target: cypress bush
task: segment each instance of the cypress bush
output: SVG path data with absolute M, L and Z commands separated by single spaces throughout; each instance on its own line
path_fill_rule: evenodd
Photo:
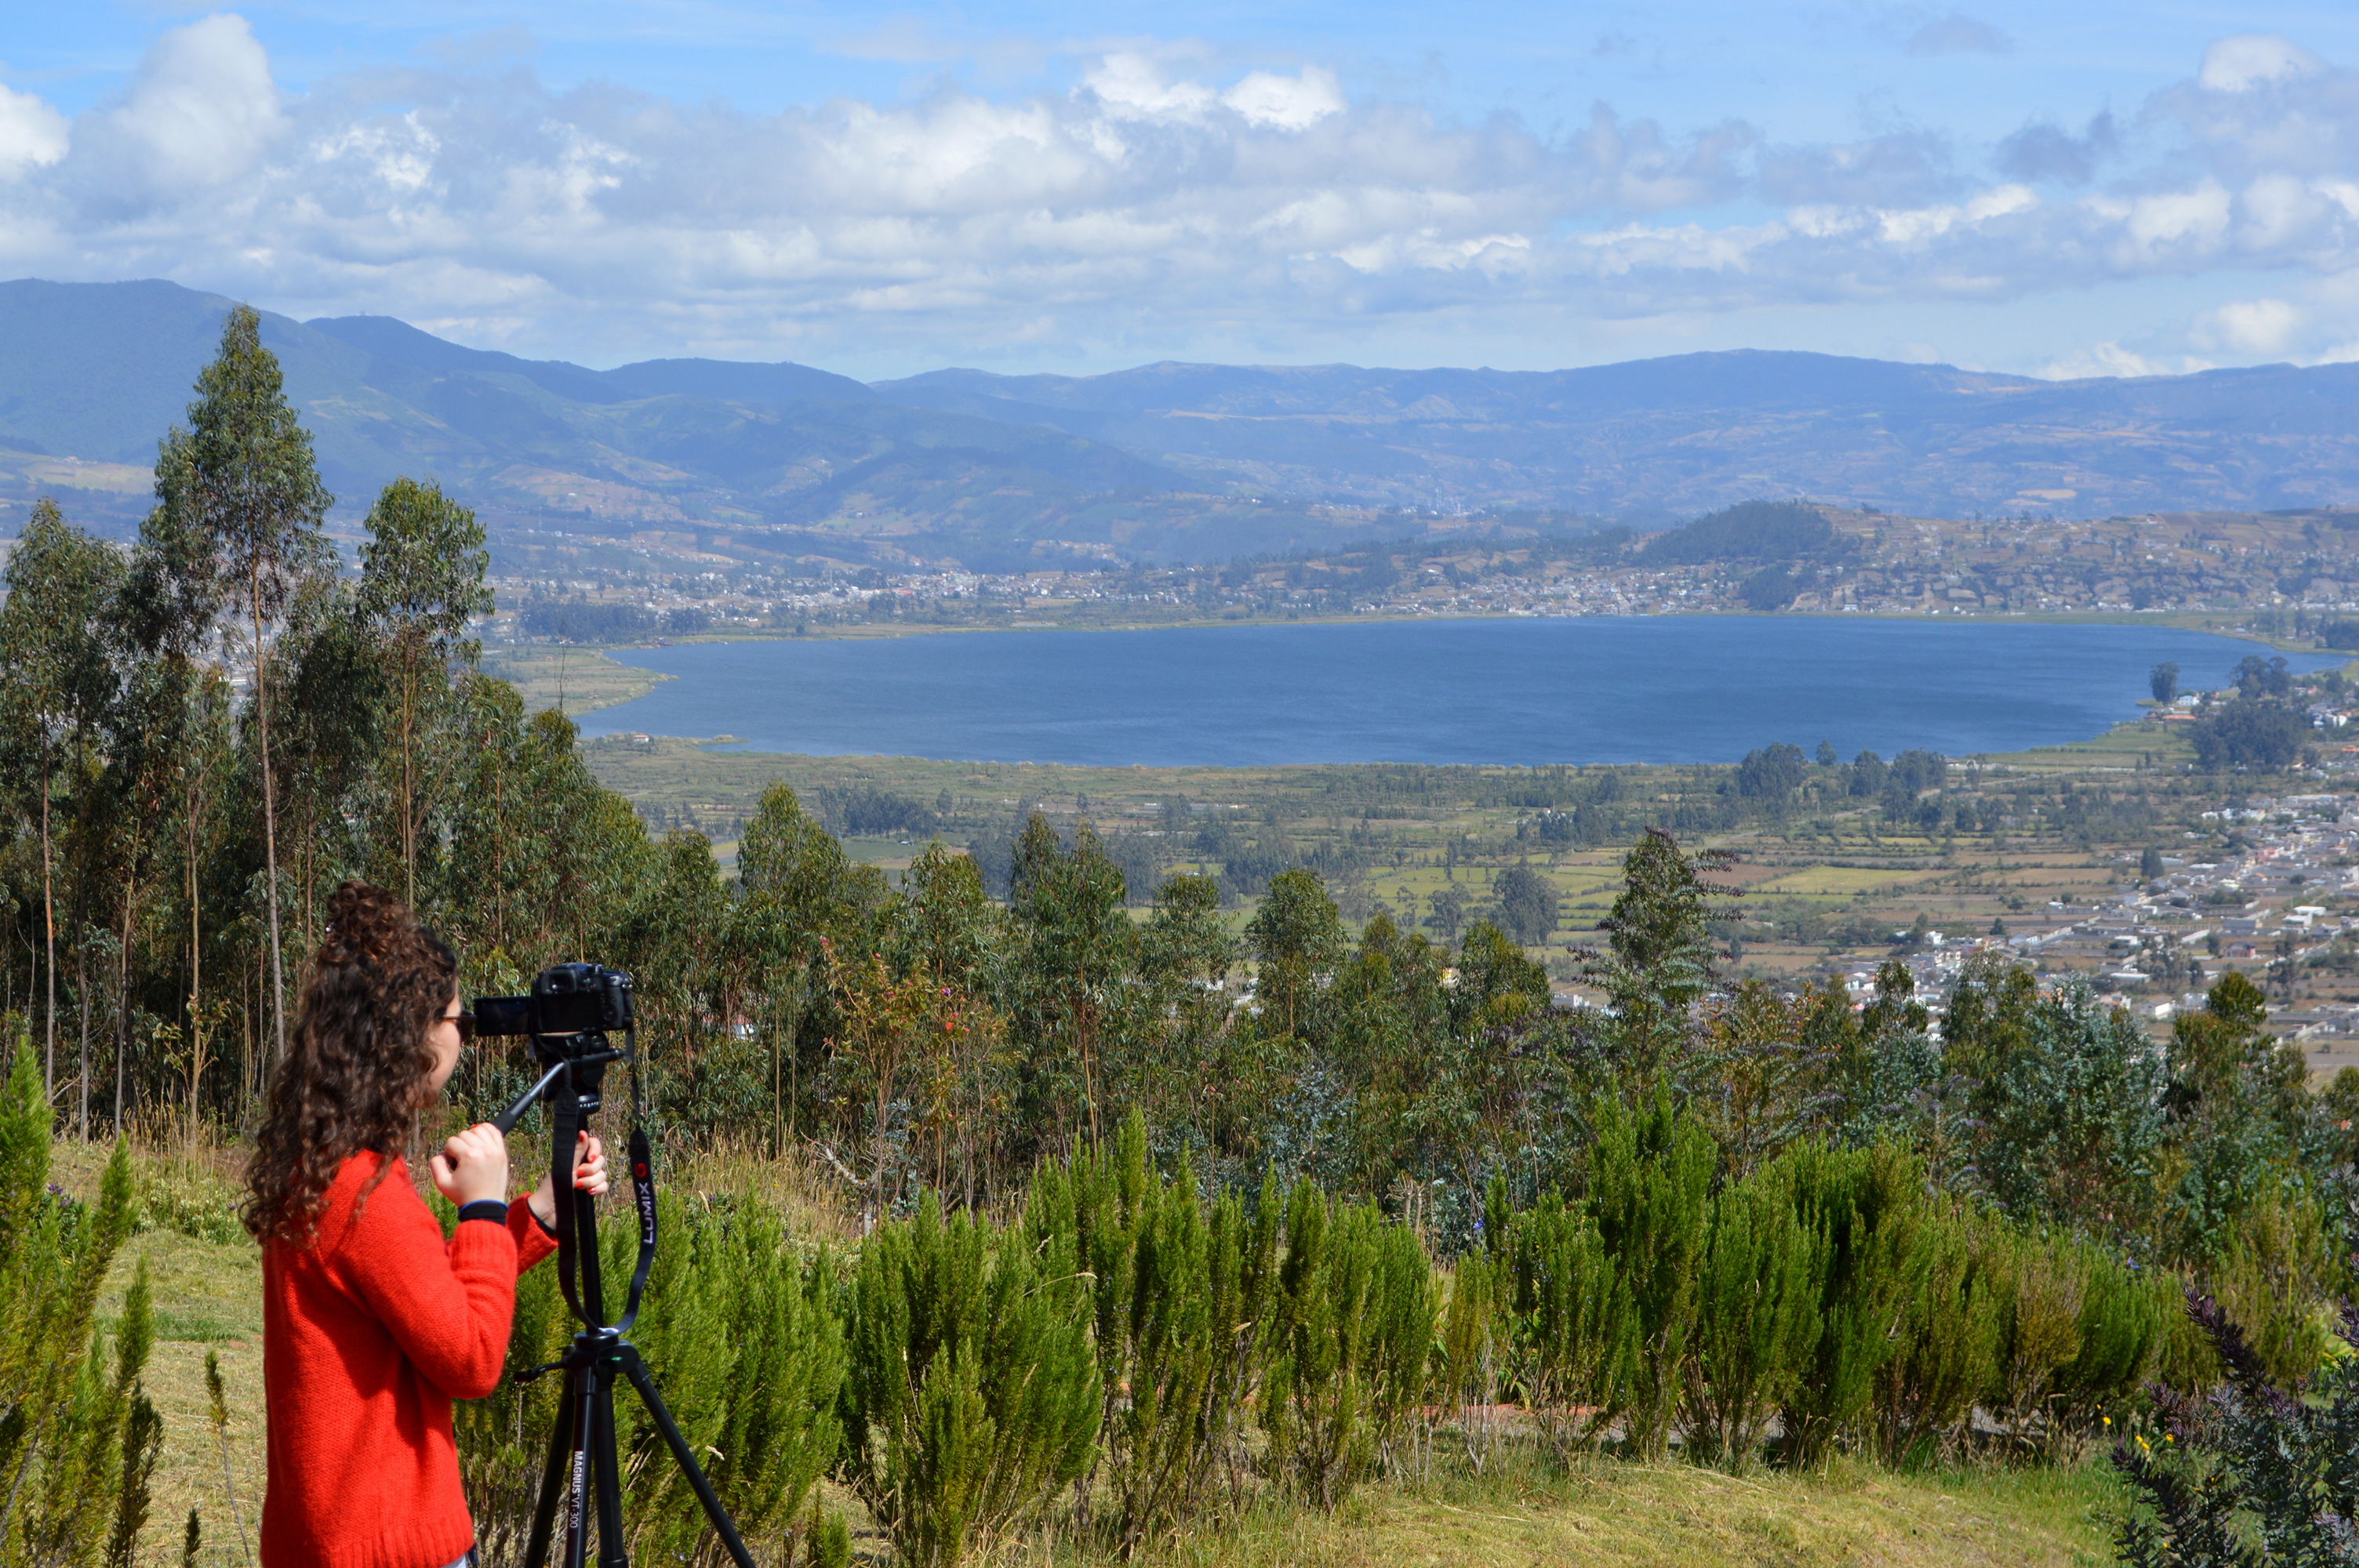
M 838 1399 L 846 1368 L 834 1269 L 824 1252 L 801 1260 L 788 1243 L 777 1210 L 753 1201 L 719 1204 L 659 1196 L 658 1231 L 669 1230 L 651 1271 L 644 1310 L 633 1336 L 657 1377 L 658 1390 L 743 1535 L 791 1541 L 809 1533 L 805 1507 L 819 1477 L 835 1465 L 843 1443 Z M 634 1394 L 617 1400 L 618 1443 L 631 1476 L 636 1552 L 654 1560 L 686 1561 L 718 1545 L 683 1473 L 672 1463 L 650 1418 Z M 625 1281 L 636 1244 L 635 1227 L 612 1226 L 610 1281 Z
M 2331 1304 L 2343 1283 L 2337 1245 L 2317 1199 L 2305 1191 L 2267 1196 L 2249 1206 L 2229 1232 L 2211 1284 L 2213 1294 L 2240 1328 L 2244 1342 L 2280 1388 L 2299 1387 L 2325 1362 L 2334 1346 Z
M 1086 1150 L 1067 1165 L 1044 1168 L 1027 1198 L 1026 1223 L 1037 1245 L 1068 1246 L 1087 1263 L 1103 1409 L 1101 1445 L 1115 1510 L 1114 1528 L 1125 1552 L 1134 1552 L 1150 1532 L 1200 1514 L 1212 1502 L 1213 1466 L 1233 1453 L 1268 1301 L 1277 1226 L 1250 1227 L 1235 1194 L 1204 1206 L 1187 1160 L 1167 1183 L 1148 1168 L 1146 1121 L 1134 1109 L 1109 1149 Z
M 1058 1490 L 1086 1475 L 1093 1460 L 1102 1411 L 1098 1365 L 1091 1341 L 1093 1302 L 1071 1240 L 1053 1236 L 1037 1249 L 1022 1226 L 997 1229 L 965 1214 L 946 1221 L 930 1194 L 912 1218 L 881 1224 L 864 1244 L 848 1292 L 849 1369 L 845 1386 L 846 1476 L 911 1568 L 951 1568 L 978 1538 L 987 1540 L 1035 1515 Z
M 1939 1213 L 1923 1225 L 1907 1266 L 1908 1297 L 1891 1355 L 1874 1377 L 1873 1413 L 1877 1444 L 1886 1463 L 1897 1466 L 1932 1460 L 1962 1435 L 1976 1402 L 1996 1379 L 2000 1327 L 2000 1285 L 1981 1249 L 1975 1225 L 1962 1216 Z
M 1994 1228 L 1986 1239 L 1987 1256 L 2001 1284 L 1996 1374 L 1985 1400 L 1991 1411 L 2021 1441 L 2032 1436 L 2045 1407 L 2057 1370 L 2078 1356 L 2082 1302 L 2079 1281 L 2041 1238 Z
M 809 1557 L 828 1522 L 815 1514 L 815 1480 L 836 1463 L 842 1444 L 840 1400 L 846 1359 L 833 1271 L 823 1255 L 804 1261 L 788 1241 L 777 1214 L 760 1204 L 685 1198 L 668 1191 L 659 1195 L 659 1247 L 633 1336 L 666 1402 L 748 1543 L 770 1542 L 786 1558 Z M 553 1260 L 519 1278 L 506 1365 L 492 1395 L 454 1407 L 454 1433 L 482 1562 L 489 1568 L 521 1561 L 563 1379 L 555 1373 L 524 1383 L 517 1375 L 560 1357 L 578 1326 L 562 1301 Z M 719 1546 L 700 1507 L 634 1391 L 616 1390 L 617 1445 L 625 1471 L 625 1515 L 633 1551 L 669 1560 L 706 1559 Z M 610 1313 L 617 1310 L 636 1256 L 636 1227 L 607 1224 L 600 1238 Z
M 2049 1415 L 2058 1443 L 2076 1445 L 2096 1433 L 2107 1417 L 2123 1418 L 2159 1358 L 2169 1317 L 2180 1311 L 2180 1286 L 2169 1277 L 2136 1269 L 2107 1249 L 2084 1240 L 2071 1244 L 2082 1283 L 2077 1352 L 2056 1372 Z
M 1373 1433 L 1378 1470 L 1389 1474 L 1401 1467 L 1410 1451 L 1423 1453 L 1427 1424 L 1424 1420 L 1440 1302 L 1433 1264 L 1417 1235 L 1405 1226 L 1388 1222 L 1372 1208 L 1364 1211 L 1371 1224 L 1374 1263 L 1369 1316 Z
M 1820 1236 L 1803 1227 L 1790 1195 L 1788 1171 L 1775 1164 L 1723 1190 L 1713 1200 L 1698 1275 L 1695 1320 L 1687 1368 L 1685 1435 L 1690 1455 L 1712 1455 L 1739 1474 L 1749 1465 L 1776 1408 L 1787 1399 L 1821 1337 Z
M 1786 1454 L 1798 1465 L 1820 1463 L 1840 1439 L 1860 1427 L 1874 1396 L 1877 1375 L 1898 1347 L 1900 1325 L 1908 1306 L 1911 1259 L 1916 1252 L 1925 1213 L 1923 1166 L 1916 1156 L 1888 1142 L 1856 1150 L 1835 1150 L 1813 1141 L 1799 1144 L 1782 1156 L 1799 1220 L 1817 1239 L 1821 1331 L 1780 1411 Z
M 149 1505 L 148 1486 L 161 1443 L 162 1424 L 140 1381 L 153 1336 L 149 1291 L 144 1261 L 127 1294 L 111 1341 L 95 1321 L 95 1306 L 106 1272 L 133 1226 L 135 1192 L 128 1147 L 118 1141 L 92 1206 L 63 1198 L 48 1186 L 52 1116 L 32 1047 L 20 1037 L 12 1069 L 0 1091 L 0 1562 L 47 1564 L 132 1560 Z
M 1641 1322 L 1629 1283 L 1607 1249 L 1594 1219 L 1583 1206 L 1570 1205 L 1552 1191 L 1514 1221 L 1509 1245 L 1516 1378 L 1544 1436 L 1562 1457 L 1593 1444 L 1627 1410 L 1637 1383 Z
M 1510 1344 L 1508 1336 L 1515 1275 L 1505 1249 L 1511 1230 L 1504 1223 L 1497 1229 L 1503 1254 L 1495 1259 L 1484 1252 L 1463 1253 L 1451 1267 L 1437 1327 L 1435 1381 L 1437 1397 L 1454 1427 L 1468 1463 L 1478 1475 L 1484 1471 L 1499 1436 L 1495 1409 L 1509 1368 Z
M 1287 1204 L 1284 1255 L 1277 1271 L 1269 1356 L 1258 1413 L 1268 1438 L 1272 1469 L 1321 1509 L 1334 1510 L 1373 1460 L 1366 1362 L 1367 1316 L 1374 1259 L 1357 1210 L 1332 1208 L 1314 1183 L 1297 1184 Z
M 1412 1232 L 1386 1222 L 1374 1206 L 1334 1206 L 1313 1184 L 1298 1184 L 1288 1202 L 1284 1256 L 1277 1269 L 1269 1354 L 1259 1409 L 1274 1471 L 1322 1510 L 1332 1511 L 1377 1463 L 1421 1404 L 1437 1307 L 1430 1266 Z
M 1610 1099 L 1601 1106 L 1597 1139 L 1589 1162 L 1587 1202 L 1606 1257 L 1611 1260 L 1620 1286 L 1627 1290 L 1635 1353 L 1622 1414 L 1629 1445 L 1641 1457 L 1658 1460 L 1665 1454 L 1681 1396 L 1683 1369 L 1694 1321 L 1698 1272 L 1707 1229 L 1710 1187 L 1717 1152 L 1706 1129 L 1673 1108 L 1668 1091 L 1658 1088 L 1650 1106 L 1636 1110 Z
M 2161 1292 L 2174 1290 L 2169 1281 L 2142 1273 L 2093 1242 L 2008 1233 L 1994 1227 L 1987 1235 L 1985 1252 L 1999 1287 L 1996 1366 L 1985 1403 L 2008 1427 L 2017 1441 L 2060 1454 L 2098 1428 L 2106 1415 L 2121 1411 L 2158 1360 L 2165 1345 L 2167 1323 Z

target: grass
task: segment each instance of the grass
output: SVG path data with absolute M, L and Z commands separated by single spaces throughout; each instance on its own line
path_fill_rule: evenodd
M 1819 1476 L 1765 1470 L 1742 1478 L 1675 1462 L 1653 1466 L 1601 1459 L 1565 1476 L 1529 1463 L 1482 1476 L 1458 1474 L 1420 1484 L 1365 1487 L 1333 1518 L 1279 1504 L 1256 1509 L 1233 1526 L 1158 1544 L 1142 1560 L 1183 1568 L 1438 1568 L 1457 1564 L 1611 1564 L 1629 1568 L 1873 1563 L 1939 1568 L 1996 1563 L 2063 1567 L 2112 1561 L 2104 1514 L 2115 1495 L 2112 1479 L 2099 1469 L 2008 1469 L 1903 1475 L 1841 1463 Z M 1043 1537 L 1007 1552 L 1009 1563 L 1027 1565 L 1112 1563 L 1106 1554 Z
M 1898 871 L 1879 868 L 1820 866 L 1767 879 L 1748 886 L 1747 892 L 1785 893 L 1827 896 L 1849 896 L 1858 892 L 1895 888 L 1920 882 L 1939 874 L 1930 871 Z
M 1510 1444 L 1479 1476 L 1440 1448 L 1427 1476 L 1367 1485 L 1332 1518 L 1263 1495 L 1233 1518 L 1149 1544 L 1138 1560 L 1153 1568 L 1439 1568 L 1459 1564 L 1607 1564 L 1679 1568 L 1868 1563 L 1930 1568 L 2005 1563 L 2059 1568 L 2111 1562 L 2107 1519 L 2119 1492 L 2104 1466 L 1983 1465 L 1908 1475 L 1842 1459 L 1816 1475 L 1764 1468 L 1742 1477 L 1674 1462 L 1655 1466 L 1598 1458 L 1564 1471 L 1532 1449 Z M 265 1472 L 259 1252 L 249 1240 L 148 1227 L 131 1238 L 109 1278 L 101 1311 L 113 1316 L 143 1257 L 155 1295 L 158 1336 L 145 1383 L 167 1422 L 143 1563 L 173 1563 L 190 1508 L 201 1513 L 207 1568 L 249 1564 Z M 751 1144 L 699 1154 L 666 1175 L 677 1191 L 751 1195 L 781 1208 L 794 1235 L 841 1249 L 858 1245 L 839 1182 L 811 1159 L 772 1160 Z M 149 1148 L 139 1154 L 143 1194 L 174 1195 L 148 1207 L 196 1230 L 235 1198 L 234 1155 Z M 1075 1534 L 1060 1508 L 1053 1522 L 983 1555 L 995 1568 L 1114 1568 L 1120 1560 L 1095 1537 Z M 53 1179 L 77 1195 L 93 1194 L 107 1149 L 61 1141 L 53 1149 Z M 881 1566 L 890 1558 L 883 1538 L 848 1494 L 830 1484 L 826 1497 L 854 1523 L 857 1561 Z M 226 1461 L 207 1415 L 205 1359 L 217 1355 L 231 1407 Z
M 217 1149 L 188 1152 L 151 1147 L 139 1152 L 141 1200 L 149 1217 L 119 1252 L 100 1296 L 99 1314 L 112 1322 L 143 1260 L 149 1272 L 157 1337 L 142 1381 L 165 1421 L 144 1561 L 177 1563 L 181 1530 L 192 1506 L 201 1513 L 205 1538 L 199 1562 L 208 1567 L 250 1563 L 266 1467 L 262 1358 L 261 1265 L 259 1249 L 227 1219 L 236 1197 L 234 1161 Z M 110 1147 L 60 1140 L 53 1144 L 51 1180 L 78 1197 L 94 1196 Z M 211 1424 L 205 1367 L 208 1353 L 216 1356 L 230 1407 L 225 1481 L 223 1447 Z M 158 1213 L 171 1213 L 203 1236 L 154 1227 Z
M 672 676 L 621 665 L 595 648 L 535 646 L 487 649 L 481 659 L 484 671 L 516 686 L 528 713 L 560 706 L 569 713 L 578 714 L 614 706 L 645 695 Z

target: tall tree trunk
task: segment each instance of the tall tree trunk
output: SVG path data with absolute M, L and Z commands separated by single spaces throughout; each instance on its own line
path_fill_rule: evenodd
M 126 876 L 122 932 L 120 935 L 116 970 L 116 1011 L 114 1129 L 120 1138 L 124 1124 L 125 1066 L 129 1023 L 129 1003 L 127 977 L 129 946 L 136 892 L 136 878 L 135 874 Z
M 281 925 L 275 834 L 275 797 L 270 752 L 266 686 L 265 674 L 258 564 L 250 577 L 255 694 L 259 726 L 259 744 L 265 812 L 271 994 L 272 1035 L 275 1050 L 274 1064 L 283 1061 L 287 1050 L 283 1008 L 284 974 L 281 946 Z
M 401 732 L 401 824 L 406 878 L 405 899 L 414 912 L 417 906 L 415 892 L 415 828 L 411 753 L 415 681 L 414 651 L 405 645 L 403 660 L 403 690 Z
M 198 833 L 201 804 L 202 770 L 198 772 L 192 784 L 185 808 L 186 887 L 190 932 L 188 1006 L 188 1035 L 192 1050 L 201 1027 L 201 908 L 197 863 Z
M 77 1140 L 84 1142 L 88 1141 L 89 1083 L 90 1077 L 90 1011 L 87 976 L 87 942 L 78 942 L 77 946 L 77 998 L 80 1026 L 77 1119 Z
M 50 774 L 46 722 L 42 742 L 41 784 L 41 833 L 47 997 L 45 1029 L 44 1101 L 55 1104 L 54 1064 L 56 1039 L 56 995 L 55 930 L 50 823 Z

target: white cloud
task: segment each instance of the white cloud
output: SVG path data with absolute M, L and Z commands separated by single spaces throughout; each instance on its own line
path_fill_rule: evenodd
M 2184 358 L 2178 365 L 2157 361 L 2121 347 L 2116 341 L 2103 341 L 2058 360 L 2033 373 L 2053 380 L 2071 380 L 2099 378 L 2136 378 L 2178 374 L 2212 367 L 2202 362 Z
M 2244 355 L 2270 355 L 2285 351 L 2305 322 L 2305 312 L 2283 298 L 2271 297 L 2231 302 L 2198 315 L 2190 340 L 2204 350 L 2222 350 Z
M 1169 81 L 1160 63 L 1144 53 L 1125 50 L 1106 54 L 1083 75 L 1083 84 L 1103 108 L 1125 116 L 1196 118 L 1211 108 L 1217 95 L 1203 84 L 1187 81 Z
M 606 361 L 641 351 L 828 358 L 916 341 L 988 352 L 1051 331 L 1169 350 L 1202 329 L 1361 352 L 1386 321 L 1701 321 L 1768 308 L 2017 300 L 2128 280 L 2234 274 L 2240 300 L 2190 324 L 2190 343 L 2210 353 L 2277 353 L 2349 335 L 2348 311 L 2273 316 L 2309 297 L 2296 283 L 2253 285 L 2256 272 L 2317 279 L 2359 271 L 2359 78 L 2278 39 L 2222 39 L 2193 76 L 2074 136 L 2043 123 L 2006 141 L 1990 162 L 1938 131 L 1903 125 L 1843 143 L 1775 144 L 1741 120 L 1685 128 L 1625 117 L 1603 103 L 1560 131 L 1498 115 L 1473 124 L 1350 92 L 1328 65 L 1216 69 L 1207 51 L 1138 40 L 1075 59 L 1071 89 L 981 92 L 941 81 L 905 103 L 844 98 L 763 114 L 675 102 L 606 82 L 557 92 L 509 53 L 338 77 L 285 95 L 245 23 L 220 15 L 163 35 L 121 95 L 71 122 L 32 94 L 0 90 L 0 267 L 61 277 L 160 275 L 309 312 L 387 311 L 531 351 Z M 2059 361 L 2055 373 L 2136 373 L 2137 355 L 2105 343 Z M 842 47 L 901 59 L 937 50 L 928 35 L 884 30 Z
M 266 54 L 242 16 L 217 15 L 166 33 L 144 59 L 131 85 L 119 100 L 76 123 L 71 161 L 82 166 L 82 189 L 100 206 L 109 208 L 189 200 L 246 176 L 286 127 Z
M 2198 78 L 2202 88 L 2218 92 L 2243 92 L 2269 82 L 2317 75 L 2325 69 L 2322 62 L 2309 51 L 2276 34 L 2241 34 L 2220 38 L 2205 49 Z
M 1332 114 L 1343 113 L 1347 106 L 1335 74 L 1330 70 L 1312 65 L 1293 78 L 1265 71 L 1252 72 L 1221 96 L 1223 103 L 1252 124 L 1300 131 Z
M 0 86 L 0 178 L 11 178 L 28 170 L 54 164 L 64 157 L 69 145 L 69 124 L 65 117 L 38 97 Z

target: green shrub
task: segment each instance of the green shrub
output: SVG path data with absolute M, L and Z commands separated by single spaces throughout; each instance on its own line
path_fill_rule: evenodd
M 1227 1195 L 1206 1209 L 1186 1161 L 1168 1184 L 1147 1168 L 1145 1119 L 1134 1109 L 1110 1150 L 1086 1151 L 1067 1165 L 1044 1168 L 1027 1198 L 1026 1223 L 1037 1243 L 1069 1246 L 1087 1265 L 1103 1411 L 1101 1439 L 1122 1545 L 1134 1552 L 1150 1532 L 1196 1515 L 1211 1502 L 1212 1466 L 1234 1449 L 1241 1409 L 1254 1376 L 1277 1241 L 1274 1188 L 1268 1197 L 1271 1224 L 1249 1227 L 1238 1197 Z
M 149 1505 L 148 1486 L 161 1442 L 162 1424 L 140 1381 L 152 1340 L 150 1296 L 144 1260 L 116 1324 L 110 1368 L 106 1334 L 93 1320 L 100 1285 L 133 1224 L 134 1184 L 127 1147 L 118 1141 L 92 1206 L 64 1199 L 47 1186 L 52 1116 L 31 1045 L 20 1038 L 12 1070 L 0 1091 L 0 1563 L 92 1563 L 104 1549 L 126 1563 Z
M 1781 1162 L 1723 1190 L 1713 1201 L 1698 1277 L 1695 1320 L 1686 1369 L 1686 1439 L 1690 1454 L 1713 1456 L 1740 1474 L 1750 1464 L 1774 1411 L 1788 1395 L 1821 1337 L 1820 1237 L 1801 1225 L 1791 1196 L 1788 1172 Z
M 2137 1269 L 2099 1244 L 2083 1241 L 2075 1244 L 2082 1282 L 2078 1349 L 2055 1375 L 2049 1416 L 2060 1444 L 2076 1444 L 2096 1434 L 2105 1420 L 2124 1418 L 2159 1359 L 2169 1316 L 2180 1315 L 2177 1281 Z
M 1900 1320 L 1893 1352 L 1875 1376 L 1874 1416 L 1878 1445 L 1886 1463 L 1897 1465 L 1931 1461 L 1962 1433 L 1978 1399 L 1992 1386 L 1996 1374 L 2000 1325 L 1999 1286 L 1978 1246 L 1977 1227 L 1960 1215 L 1932 1215 L 1919 1231 L 1907 1267 L 1907 1308 Z
M 2122 1413 L 2165 1351 L 2171 1281 L 2138 1271 L 2093 1241 L 2010 1234 L 1992 1229 L 1984 1252 L 1999 1287 L 1996 1368 L 1986 1402 L 2019 1440 L 2060 1454 L 2099 1429 L 2105 1418 Z
M 2316 1200 L 2302 1192 L 2255 1202 L 2229 1235 L 2212 1288 L 2223 1308 L 2239 1326 L 2246 1345 L 2279 1388 L 2297 1388 L 2321 1366 L 2334 1344 L 2330 1304 L 2342 1282 L 2339 1252 Z
M 864 1244 L 849 1292 L 846 1476 L 911 1568 L 951 1568 L 977 1538 L 987 1540 L 1034 1515 L 1061 1487 L 1085 1475 L 1093 1460 L 1101 1416 L 1099 1375 L 1091 1339 L 1092 1301 L 1071 1244 L 1054 1237 L 1037 1250 L 1024 1227 L 998 1229 L 964 1214 L 946 1222 L 930 1194 L 913 1218 L 882 1224 Z
M 1440 1301 L 1433 1265 L 1418 1236 L 1405 1226 L 1386 1221 L 1372 1208 L 1364 1211 L 1373 1227 L 1374 1270 L 1368 1311 L 1370 1346 L 1367 1361 L 1373 1395 L 1372 1419 L 1378 1469 L 1388 1474 L 1399 1467 L 1408 1450 L 1418 1447 L 1428 1394 Z
M 1373 1460 L 1364 1362 L 1372 1258 L 1354 1210 L 1333 1211 L 1313 1183 L 1298 1183 L 1288 1201 L 1284 1254 L 1277 1271 L 1269 1357 L 1259 1413 L 1269 1440 L 1272 1467 L 1319 1507 L 1332 1511 Z
M 1503 1255 L 1496 1260 L 1480 1251 L 1461 1255 L 1451 1269 L 1437 1329 L 1435 1382 L 1438 1400 L 1453 1422 L 1469 1465 L 1478 1475 L 1484 1471 L 1500 1436 L 1493 1407 L 1499 1401 L 1511 1352 L 1508 1335 L 1515 1276 L 1505 1250 L 1512 1231 L 1509 1223 L 1501 1223 L 1497 1231 Z
M 837 1402 L 846 1367 L 834 1270 L 824 1253 L 799 1260 L 774 1209 L 753 1202 L 708 1206 L 692 1197 L 663 1200 L 658 1231 L 669 1230 L 650 1275 L 644 1311 L 632 1336 L 656 1374 L 659 1391 L 742 1534 L 756 1540 L 795 1534 L 818 1477 L 835 1465 L 843 1441 Z M 618 1398 L 618 1441 L 633 1482 L 630 1498 L 638 1519 L 634 1552 L 658 1562 L 709 1557 L 716 1544 L 683 1472 L 672 1463 L 650 1418 L 634 1396 Z M 631 1256 L 635 1231 L 612 1226 L 618 1264 Z M 626 1263 L 607 1273 L 610 1280 L 627 1281 Z
M 805 1505 L 842 1450 L 839 1397 L 846 1361 L 833 1272 L 824 1257 L 800 1260 L 773 1211 L 756 1204 L 684 1199 L 668 1191 L 659 1196 L 659 1246 L 632 1341 L 640 1347 L 658 1390 L 745 1540 L 792 1553 L 813 1527 Z M 482 1561 L 490 1568 L 521 1560 L 562 1390 L 560 1375 L 520 1383 L 516 1375 L 561 1356 L 578 1325 L 562 1302 L 554 1259 L 519 1279 L 507 1362 L 493 1395 L 454 1408 L 454 1432 Z M 666 1560 L 706 1559 L 718 1548 L 703 1512 L 634 1392 L 616 1391 L 617 1446 L 625 1471 L 625 1516 L 633 1552 Z M 636 1227 L 609 1223 L 602 1231 L 602 1260 L 613 1314 L 636 1257 Z
M 1607 1257 L 1628 1296 L 1636 1353 L 1622 1416 L 1630 1447 L 1641 1457 L 1658 1460 L 1666 1451 L 1682 1392 L 1682 1372 L 1694 1320 L 1698 1269 L 1705 1237 L 1715 1151 L 1709 1134 L 1699 1123 L 1673 1109 L 1668 1092 L 1658 1088 L 1650 1107 L 1636 1111 L 1614 1100 L 1602 1103 L 1588 1170 L 1587 1205 Z
M 1422 1400 L 1436 1309 L 1431 1271 L 1413 1234 L 1386 1221 L 1373 1206 L 1332 1206 L 1314 1184 L 1298 1184 L 1288 1203 L 1285 1253 L 1277 1270 L 1269 1355 L 1260 1409 L 1275 1471 L 1320 1508 L 1332 1512 L 1373 1467 Z
M 1592 1444 L 1626 1411 L 1638 1378 L 1640 1323 L 1630 1288 L 1587 1210 L 1549 1192 L 1536 1207 L 1516 1217 L 1511 1233 L 1513 1331 L 1516 1379 L 1544 1436 L 1561 1456 Z
M 1985 1401 L 1993 1415 L 2004 1422 L 2019 1442 L 2038 1444 L 2049 1431 L 2049 1410 L 2060 1372 L 2079 1357 L 2085 1283 L 2078 1255 L 2044 1238 L 1994 1227 L 1987 1235 L 1984 1254 L 2000 1286 L 1997 1372 Z
M 1925 1213 L 1924 1170 L 1918 1157 L 1887 1142 L 1859 1150 L 1834 1150 L 1813 1141 L 1798 1145 L 1783 1155 L 1799 1220 L 1818 1240 L 1821 1335 L 1780 1411 L 1787 1454 L 1796 1465 L 1818 1464 L 1844 1435 L 1858 1429 L 1873 1400 L 1877 1374 L 1898 1347 L 1900 1325 L 1908 1306 L 1909 1261 L 1916 1251 Z

